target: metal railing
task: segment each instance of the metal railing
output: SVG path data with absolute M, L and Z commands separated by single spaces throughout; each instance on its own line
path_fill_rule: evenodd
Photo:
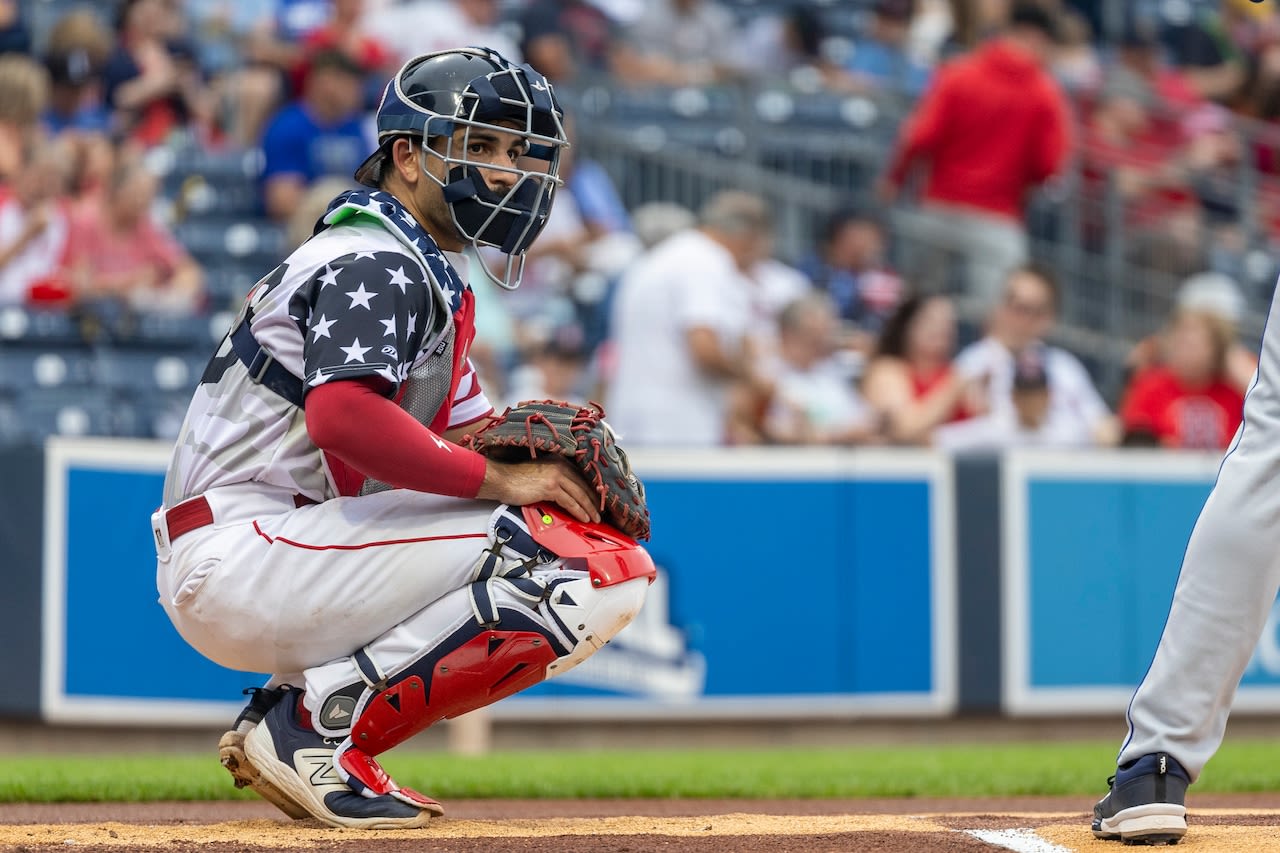
M 603 165 L 616 182 L 628 208 L 649 201 L 672 201 L 695 209 L 709 194 L 726 187 L 749 189 L 769 199 L 778 223 L 778 254 L 795 261 L 812 249 L 823 219 L 840 205 L 871 202 L 871 186 L 882 169 L 901 124 L 913 103 L 889 93 L 843 96 L 774 86 L 632 91 L 615 83 L 598 83 L 568 95 L 577 118 L 579 150 Z M 1233 250 L 1218 245 L 1220 228 L 1201 210 L 1196 229 L 1185 239 L 1162 231 L 1163 223 L 1139 229 L 1130 220 L 1131 203 L 1122 196 L 1113 173 L 1089 180 L 1084 167 L 1085 150 L 1079 151 L 1067 173 L 1033 197 L 1027 212 L 1033 259 L 1054 267 L 1063 289 L 1063 311 L 1056 339 L 1085 357 L 1103 390 L 1114 400 L 1124 379 L 1124 360 L 1133 344 L 1165 323 L 1182 279 L 1212 266 L 1236 276 L 1250 308 L 1240 333 L 1251 344 L 1260 334 L 1276 271 L 1266 224 L 1259 215 L 1258 200 L 1267 190 L 1280 195 L 1280 180 L 1259 170 L 1251 151 L 1269 144 L 1280 150 L 1280 128 L 1236 118 L 1232 127 L 1246 156 L 1212 173 L 1215 189 L 1238 214 L 1225 225 L 1235 232 Z M 899 266 L 924 246 L 911 216 L 912 202 L 906 200 L 890 213 L 894 262 Z M 958 276 L 949 274 L 940 282 L 914 282 L 922 286 L 960 291 Z M 981 322 L 978 305 L 961 304 L 963 320 Z

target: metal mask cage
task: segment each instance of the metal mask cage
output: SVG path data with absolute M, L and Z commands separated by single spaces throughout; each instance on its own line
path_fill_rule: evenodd
M 394 80 L 398 98 L 424 114 L 422 152 L 443 162 L 445 177 L 441 179 L 430 170 L 426 171 L 442 189 L 457 230 L 475 249 L 485 276 L 506 289 L 517 289 L 523 276 L 525 253 L 547 222 L 557 188 L 564 183 L 558 176 L 561 152 L 568 144 L 560 111 L 553 98 L 550 85 L 539 76 L 520 67 L 510 65 L 474 79 L 454 99 L 455 112 L 452 116 L 422 109 L 402 90 L 403 73 Z M 525 144 L 526 150 L 514 166 L 469 159 L 472 135 L 476 132 L 517 135 Z M 477 250 L 482 246 L 495 247 L 507 256 L 500 275 L 495 273 L 485 255 Z M 517 179 L 507 189 L 492 189 L 484 177 L 495 173 L 513 174 Z M 546 165 L 542 168 L 521 168 L 520 161 L 531 159 Z M 443 151 L 430 146 L 435 138 L 444 138 Z

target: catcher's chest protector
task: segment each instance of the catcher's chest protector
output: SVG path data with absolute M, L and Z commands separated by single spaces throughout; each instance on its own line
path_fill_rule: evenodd
M 424 363 L 410 373 L 405 382 L 405 390 L 399 405 L 425 427 L 429 428 L 443 406 L 447 404 L 452 388 L 456 327 L 450 323 L 441 342 Z M 391 489 L 389 484 L 368 478 L 361 489 L 360 494 L 366 495 Z

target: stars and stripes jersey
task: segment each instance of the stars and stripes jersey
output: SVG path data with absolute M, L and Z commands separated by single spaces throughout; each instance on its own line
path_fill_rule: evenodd
M 467 269 L 465 257 L 441 253 L 397 202 L 386 193 L 360 193 L 355 200 L 336 200 L 319 231 L 253 287 L 235 324 L 246 323 L 258 345 L 302 385 L 303 401 L 308 390 L 328 382 L 375 377 L 390 385 L 389 396 L 400 401 L 409 378 L 433 356 L 452 354 L 451 374 L 440 390 L 440 405 L 424 422 L 437 433 L 480 420 L 493 412 L 466 353 L 474 334 L 474 298 L 458 271 Z M 359 493 L 364 477 L 321 451 L 308 436 L 304 409 L 252 378 L 227 335 L 211 360 L 192 398 L 167 474 L 163 501 L 167 507 L 214 487 L 257 481 L 316 501 Z M 369 442 L 380 441 L 371 431 Z

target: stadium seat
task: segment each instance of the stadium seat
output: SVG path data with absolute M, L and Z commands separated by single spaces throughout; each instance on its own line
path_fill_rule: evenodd
M 143 349 L 99 348 L 95 355 L 95 372 L 103 387 L 114 391 L 146 393 L 157 392 L 190 394 L 203 372 L 212 351 L 211 345 L 207 352 L 190 349 L 166 351 Z
M 0 398 L 0 447 L 13 445 L 21 442 L 27 438 L 27 434 L 23 425 L 22 420 L 12 399 Z
M 225 256 L 225 234 L 228 222 L 222 220 L 210 219 L 190 219 L 174 225 L 174 234 L 187 250 L 204 263 L 215 262 L 220 258 Z
M 215 309 L 237 309 L 253 286 L 270 268 L 264 269 L 239 262 L 234 263 L 224 263 L 206 270 L 206 290 L 209 306 Z
M 134 406 L 103 388 L 36 387 L 27 390 L 16 397 L 15 408 L 25 438 L 38 441 L 54 435 L 77 436 L 138 436 L 143 435 Z
M 89 386 L 95 381 L 92 352 L 88 347 L 67 347 L 49 348 L 2 346 L 0 350 L 0 388 L 18 393 L 30 388 L 56 388 Z
M 30 344 L 39 346 L 76 344 L 83 340 L 79 325 L 68 312 L 56 309 L 41 309 L 16 306 L 6 306 L 0 310 L 0 344 Z
M 221 333 L 215 336 L 211 330 L 208 315 L 180 315 L 161 313 L 138 314 L 132 333 L 127 342 L 131 345 L 142 346 L 153 346 L 164 349 L 203 348 L 211 345 L 221 338 Z
M 206 216 L 214 216 L 248 218 L 258 215 L 260 207 L 260 190 L 254 179 L 225 178 L 215 182 L 208 179 L 203 175 L 174 172 L 164 181 L 164 195 L 174 200 L 174 211 L 179 221 Z
M 172 170 L 177 173 L 202 175 L 212 184 L 219 185 L 225 182 L 237 182 L 247 180 L 256 180 L 261 170 L 262 154 L 256 149 L 211 150 L 195 144 L 179 147 L 173 151 Z
M 264 220 L 250 217 L 202 217 L 185 220 L 174 226 L 174 235 L 203 266 L 213 268 L 228 263 L 253 263 L 262 268 L 264 273 L 276 265 L 285 255 L 285 236 L 282 228 Z
M 733 122 L 739 110 L 739 99 L 732 90 L 723 87 L 672 87 L 616 88 L 606 98 L 597 97 L 593 104 L 598 110 L 601 104 L 608 106 L 606 112 L 616 120 L 627 122 L 636 121 L 655 121 L 670 125 L 690 120 Z

